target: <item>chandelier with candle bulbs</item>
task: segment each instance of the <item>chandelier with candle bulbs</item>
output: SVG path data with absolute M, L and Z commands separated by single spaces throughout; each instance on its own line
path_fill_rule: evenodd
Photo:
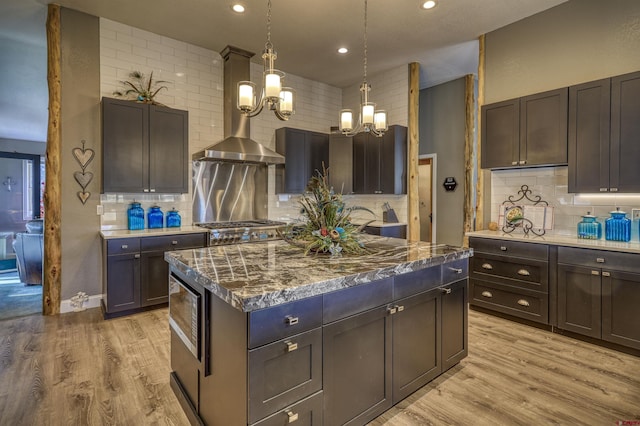
M 237 108 L 245 115 L 249 117 L 253 117 L 259 114 L 265 106 L 272 110 L 279 119 L 285 121 L 294 113 L 294 90 L 288 87 L 283 87 L 284 73 L 278 70 L 274 69 L 274 63 L 277 58 L 277 54 L 271 42 L 271 0 L 268 0 L 267 23 L 267 39 L 262 56 L 264 64 L 263 85 L 259 100 L 256 101 L 256 87 L 254 83 L 250 81 L 240 81 L 238 84 L 238 95 Z
M 369 101 L 369 94 L 371 87 L 367 81 L 367 0 L 364 0 L 364 58 L 363 62 L 364 74 L 363 82 L 360 87 L 361 99 L 358 121 L 354 127 L 353 122 L 353 111 L 349 109 L 344 109 L 340 111 L 340 131 L 347 136 L 352 136 L 362 131 L 371 133 L 378 137 L 382 137 L 388 128 L 386 111 L 382 110 L 376 110 L 376 104 Z

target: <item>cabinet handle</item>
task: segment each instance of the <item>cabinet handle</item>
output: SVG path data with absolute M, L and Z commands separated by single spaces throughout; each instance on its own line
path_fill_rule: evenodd
M 519 163 L 520 165 L 524 165 L 526 164 L 526 160 L 520 160 Z
M 299 415 L 297 414 L 299 413 L 295 413 L 289 410 L 285 412 L 287 413 L 288 419 L 288 423 L 292 423 L 298 420 Z
M 592 270 L 591 273 L 592 275 L 599 276 L 600 274 L 600 272 L 596 270 Z
M 387 308 L 387 313 L 388 315 L 392 315 L 398 312 L 398 309 L 397 304 L 396 306 L 388 307 Z
M 484 263 L 482 266 L 482 268 L 488 270 L 492 270 L 493 268 L 493 266 L 492 265 L 488 263 Z
M 177 245 L 178 243 L 178 241 L 176 240 L 172 240 L 171 243 L 173 245 Z
M 507 251 L 507 247 L 505 246 L 500 246 L 500 250 L 503 251 Z
M 453 272 L 457 274 L 462 274 L 463 270 L 464 269 L 458 268 L 449 267 L 449 269 Z
M 610 272 L 603 271 L 602 274 L 603 277 L 609 277 L 611 276 Z
M 484 291 L 480 294 L 484 297 L 491 298 L 493 297 L 491 292 L 487 291 Z
M 143 189 L 143 192 L 148 193 L 149 191 L 149 189 L 145 189 L 147 188 Z
M 452 290 L 451 288 L 441 288 L 441 292 L 444 294 L 451 294 Z
M 288 316 L 286 318 L 286 324 L 289 325 L 293 325 L 298 324 L 299 320 L 299 318 L 298 317 Z
M 518 304 L 525 307 L 529 307 L 530 305 L 530 304 L 527 300 L 523 299 L 521 299 L 517 301 Z
M 527 270 L 525 269 L 521 269 L 517 271 L 517 274 L 523 276 L 530 276 L 530 272 Z
M 618 190 L 618 188 L 610 188 L 609 191 L 612 192 L 617 192 Z
M 602 192 L 608 192 L 608 188 L 604 187 L 605 188 L 599 188 L 599 191 Z
M 516 165 L 519 163 L 516 161 L 512 161 L 511 165 L 512 163 L 512 165 Z
M 140 258 L 140 254 L 135 254 L 134 257 L 136 259 Z
M 121 249 L 127 249 L 128 247 L 128 245 L 123 245 L 122 244 Z
M 596 262 L 599 263 L 605 263 L 605 258 L 596 258 Z
M 156 191 L 156 189 L 150 189 L 150 192 L 155 193 Z
M 403 305 L 396 305 L 397 312 L 401 312 L 406 308 Z
M 291 352 L 297 350 L 298 348 L 298 344 L 293 342 L 287 341 L 285 343 L 287 346 L 287 352 Z

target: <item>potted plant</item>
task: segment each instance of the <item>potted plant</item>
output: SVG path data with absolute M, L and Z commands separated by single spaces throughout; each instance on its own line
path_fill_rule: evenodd
M 113 92 L 114 96 L 127 97 L 134 94 L 136 102 L 139 102 L 163 106 L 162 104 L 154 100 L 155 96 L 163 89 L 167 89 L 167 87 L 159 84 L 166 83 L 168 81 L 153 81 L 153 70 L 147 79 L 145 75 L 139 71 L 132 71 L 129 76 L 131 80 L 120 81 L 126 88 L 126 90 Z

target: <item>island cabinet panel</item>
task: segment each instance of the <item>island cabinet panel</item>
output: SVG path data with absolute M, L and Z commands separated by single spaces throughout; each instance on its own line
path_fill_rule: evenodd
M 203 233 L 113 239 L 104 241 L 103 256 L 104 267 L 103 272 L 103 290 L 106 300 L 104 305 L 105 317 L 117 316 L 135 312 L 140 309 L 155 306 L 161 307 L 168 302 L 168 285 L 169 267 L 164 258 L 165 251 L 205 247 L 207 234 Z
M 315 394 L 298 402 L 256 423 L 254 426 L 281 426 L 291 424 L 298 426 L 323 426 L 323 395 L 321 391 Z
M 442 315 L 441 326 L 441 347 L 442 369 L 443 372 L 457 364 L 468 355 L 468 310 L 467 308 L 469 300 L 468 293 L 468 279 L 464 278 L 441 288 L 441 311 Z
M 469 244 L 474 250 L 474 255 L 471 259 L 470 288 L 470 301 L 471 305 L 500 312 L 544 324 L 551 324 L 549 312 L 550 300 L 549 296 L 551 275 L 549 265 L 549 245 L 471 237 Z
M 102 104 L 102 192 L 147 193 L 187 193 L 189 181 L 188 134 L 188 112 L 160 106 L 103 97 Z
M 323 295 L 323 322 L 326 324 L 366 310 L 372 308 L 391 302 L 393 297 L 393 278 L 387 278 L 369 283 L 329 293 Z
M 640 349 L 640 323 L 636 316 L 637 307 L 640 302 L 640 269 L 637 265 L 640 258 L 637 254 L 565 247 L 559 247 L 558 252 L 558 328 L 632 348 Z

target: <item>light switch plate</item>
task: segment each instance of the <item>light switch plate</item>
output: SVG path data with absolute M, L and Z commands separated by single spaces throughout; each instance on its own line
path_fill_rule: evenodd
M 101 205 L 97 205 L 97 215 L 102 215 L 103 213 L 103 206 Z
M 640 220 L 640 209 L 632 209 L 632 220 Z

